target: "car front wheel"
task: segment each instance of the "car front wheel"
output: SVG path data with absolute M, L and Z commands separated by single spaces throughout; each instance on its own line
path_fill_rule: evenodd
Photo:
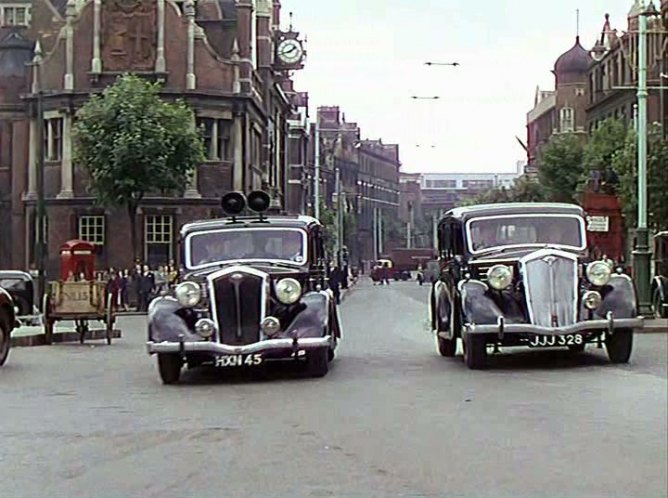
M 163 384 L 175 384 L 179 382 L 183 362 L 181 357 L 176 354 L 158 354 L 158 367 L 160 376 Z
M 605 342 L 608 355 L 610 362 L 615 364 L 628 363 L 631 355 L 633 343 L 633 330 L 629 329 L 618 329 L 611 335 L 607 335 Z
M 6 361 L 8 357 L 11 343 L 10 330 L 9 326 L 8 326 L 0 320 L 0 366 L 2 366 Z
M 484 336 L 477 335 L 468 333 L 464 336 L 464 359 L 466 366 L 470 369 L 482 369 L 486 368 L 487 360 L 487 352 L 485 338 Z
M 310 350 L 306 353 L 306 366 L 309 377 L 323 377 L 328 373 L 329 363 L 329 348 L 320 348 L 316 349 Z

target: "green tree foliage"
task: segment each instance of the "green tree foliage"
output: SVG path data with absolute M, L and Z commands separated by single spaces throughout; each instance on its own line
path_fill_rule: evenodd
M 661 125 L 651 127 L 648 133 L 647 185 L 648 203 L 648 225 L 653 229 L 659 231 L 668 229 L 668 142 L 663 135 Z M 637 136 L 633 130 L 629 130 L 623 146 L 615 155 L 612 161 L 613 167 L 619 176 L 620 185 L 618 191 L 623 208 L 626 224 L 628 228 L 636 226 L 637 220 L 637 184 L 638 180 L 637 161 Z
M 523 175 L 515 180 L 513 187 L 512 186 L 510 197 L 512 198 L 512 202 L 541 202 L 546 200 L 547 196 L 545 189 L 541 184 L 536 181 L 531 180 L 528 176 Z
M 193 111 L 183 102 L 168 103 L 159 98 L 160 85 L 148 82 L 136 76 L 124 75 L 99 95 L 95 95 L 79 110 L 74 127 L 74 160 L 90 174 L 90 189 L 101 205 L 125 207 L 130 219 L 133 254 L 137 255 L 136 226 L 136 214 L 141 201 L 147 194 L 158 193 L 165 195 L 176 192 L 182 192 L 193 169 L 204 160 L 203 142 L 194 125 Z
M 583 160 L 587 177 L 590 171 L 603 171 L 612 166 L 613 158 L 624 146 L 627 135 L 627 128 L 621 119 L 610 118 L 603 121 L 594 131 L 591 135 L 584 149 Z
M 553 136 L 543 152 L 539 168 L 539 181 L 545 190 L 547 199 L 556 202 L 574 202 L 577 187 L 581 180 L 584 170 L 583 162 L 584 150 L 579 138 L 574 134 L 558 134 Z

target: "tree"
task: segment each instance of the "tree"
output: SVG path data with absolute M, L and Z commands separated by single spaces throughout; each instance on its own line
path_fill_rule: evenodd
M 545 201 L 547 196 L 545 189 L 540 183 L 533 181 L 525 175 L 515 179 L 510 196 L 513 202 L 538 202 Z
M 583 162 L 583 147 L 578 136 L 566 133 L 554 135 L 550 140 L 543 153 L 539 169 L 539 181 L 544 188 L 548 199 L 555 202 L 574 202 L 577 187 L 582 177 L 584 169 Z
M 100 94 L 92 96 L 78 112 L 73 134 L 75 162 L 83 166 L 90 176 L 89 188 L 101 205 L 125 207 L 130 220 L 133 257 L 137 257 L 136 222 L 136 213 L 146 194 L 157 193 L 164 195 L 182 192 L 193 169 L 204 160 L 204 150 L 201 136 L 194 126 L 194 116 L 192 110 L 183 102 L 168 103 L 159 98 L 160 86 L 132 75 L 124 75 Z
M 614 192 L 615 185 L 605 185 L 610 177 L 615 175 L 609 174 L 614 171 L 613 164 L 613 159 L 624 146 L 627 135 L 627 128 L 625 124 L 622 120 L 615 118 L 610 118 L 603 121 L 592 133 L 584 149 L 583 159 L 584 165 L 583 175 L 580 181 L 579 190 L 584 190 L 594 177 L 594 172 L 596 172 L 599 179 L 599 188 L 605 186 L 610 189 L 610 192 Z
M 668 141 L 664 138 L 661 126 L 657 125 L 650 128 L 648 136 L 647 183 L 648 223 L 649 227 L 657 231 L 668 230 Z M 627 229 L 637 225 L 637 183 L 638 179 L 637 162 L 637 135 L 631 128 L 628 132 L 623 146 L 614 156 L 612 162 L 614 168 L 619 176 L 619 194 L 623 208 Z

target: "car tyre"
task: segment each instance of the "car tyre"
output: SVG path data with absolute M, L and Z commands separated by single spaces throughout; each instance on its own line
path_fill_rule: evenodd
M 457 338 L 451 339 L 445 339 L 436 334 L 437 345 L 438 351 L 441 356 L 446 357 L 453 357 L 456 355 L 457 345 Z
M 9 353 L 11 345 L 10 327 L 6 324 L 0 320 L 0 367 L 6 363 Z
M 663 307 L 663 301 L 659 289 L 655 289 L 652 302 L 652 307 L 654 312 L 655 318 L 659 319 L 664 318 L 668 318 L 668 311 L 664 312 Z
M 306 352 L 306 366 L 309 377 L 323 377 L 328 373 L 329 365 L 329 348 L 318 348 Z
M 606 348 L 610 362 L 616 364 L 628 363 L 631 355 L 633 343 L 633 330 L 629 329 L 618 329 L 611 335 L 607 335 L 605 340 Z
M 180 376 L 183 364 L 182 358 L 176 354 L 172 354 L 158 353 L 158 367 L 160 376 L 163 384 L 169 385 L 178 383 Z
M 466 365 L 469 369 L 478 370 L 485 369 L 487 365 L 487 348 L 484 336 L 477 335 L 468 333 L 464 336 L 464 360 Z

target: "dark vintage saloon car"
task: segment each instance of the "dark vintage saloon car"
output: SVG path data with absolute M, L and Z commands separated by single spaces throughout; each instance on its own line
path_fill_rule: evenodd
M 9 293 L 0 286 L 0 367 L 7 361 L 11 344 L 11 333 L 17 324 L 16 320 L 15 305 L 14 301 Z
M 0 270 L 0 287 L 10 294 L 14 302 L 14 306 L 18 322 L 24 325 L 32 326 L 41 324 L 41 320 L 39 311 L 35 305 L 34 283 L 31 275 L 26 272 L 14 270 Z
M 458 340 L 462 339 L 465 363 L 469 368 L 480 369 L 486 366 L 488 346 L 567 347 L 574 351 L 583 351 L 587 343 L 605 344 L 610 361 L 614 363 L 626 363 L 631 355 L 634 329 L 643 327 L 643 319 L 638 316 L 635 287 L 629 277 L 606 261 L 592 261 L 587 258 L 587 244 L 584 214 L 579 205 L 540 203 L 514 203 L 456 208 L 446 213 L 438 227 L 440 278 L 433 284 L 430 298 L 431 324 L 436 336 L 438 351 L 442 356 L 451 357 L 456 354 Z
M 263 216 L 270 200 L 266 194 L 255 192 L 245 197 L 238 193 L 225 194 L 221 203 L 229 218 L 191 223 L 183 226 L 180 235 L 182 273 L 172 295 L 160 297 L 151 302 L 148 315 L 149 331 L 148 353 L 157 354 L 160 376 L 165 384 L 178 382 L 183 365 L 193 368 L 202 365 L 225 367 L 253 367 L 275 359 L 291 359 L 305 364 L 309 375 L 320 378 L 326 374 L 341 335 L 336 305 L 331 291 L 327 289 L 326 262 L 323 240 L 323 226 L 314 218 L 302 216 Z M 246 205 L 257 215 L 246 217 L 238 217 Z

